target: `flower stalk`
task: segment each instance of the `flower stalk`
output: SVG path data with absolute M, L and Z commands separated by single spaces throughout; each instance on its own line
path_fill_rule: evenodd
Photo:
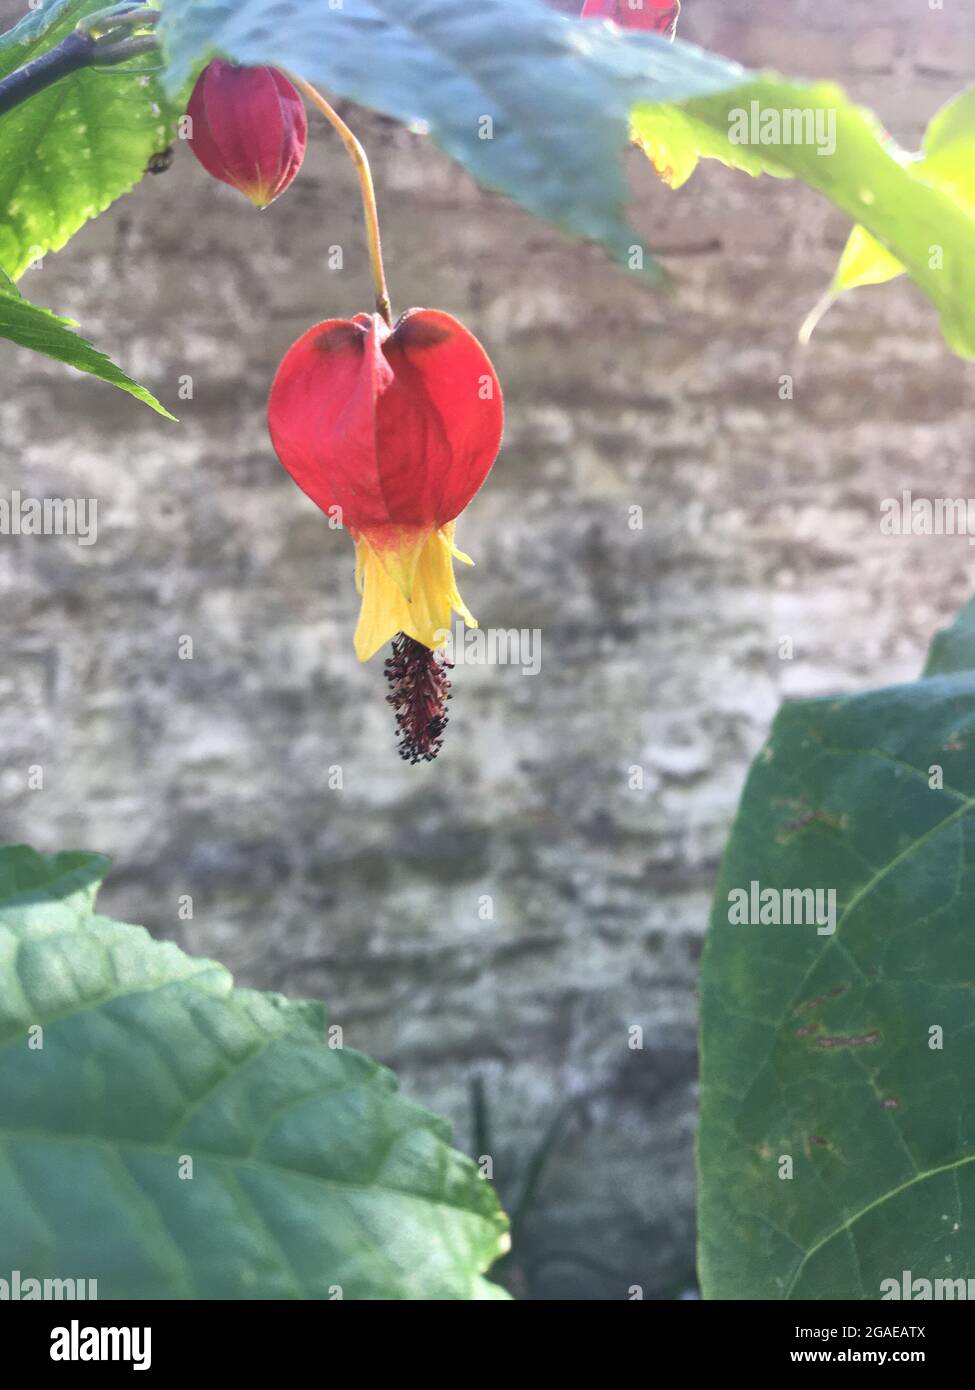
M 365 150 L 353 132 L 315 87 L 295 74 L 289 74 L 290 80 L 327 119 L 339 135 L 355 167 L 359 178 L 377 311 L 387 326 L 392 327 L 392 310 L 384 270 L 377 203 L 369 162 Z

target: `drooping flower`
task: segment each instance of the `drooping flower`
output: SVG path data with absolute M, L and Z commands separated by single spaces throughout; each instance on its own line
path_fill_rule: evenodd
M 581 17 L 611 19 L 621 26 L 666 34 L 673 37 L 680 11 L 680 0 L 585 0 Z
M 237 188 L 259 208 L 265 208 L 289 186 L 303 163 L 307 140 L 307 115 L 300 95 L 290 81 L 276 68 L 240 66 L 214 59 L 199 76 L 186 111 L 191 120 L 188 143 L 201 164 L 214 177 Z
M 456 588 L 453 561 L 473 562 L 454 545 L 454 522 L 479 489 L 497 457 L 502 437 L 503 408 L 500 384 L 483 347 L 456 319 L 440 311 L 412 308 L 390 329 L 378 314 L 322 322 L 305 333 L 285 355 L 271 389 L 268 418 L 274 451 L 295 482 L 328 516 L 349 530 L 356 544 L 356 579 L 363 600 L 354 645 L 361 662 L 397 638 L 387 671 L 403 739 L 401 750 L 411 761 L 434 755 L 442 735 L 448 684 L 430 655 L 447 645 L 452 613 L 477 626 Z

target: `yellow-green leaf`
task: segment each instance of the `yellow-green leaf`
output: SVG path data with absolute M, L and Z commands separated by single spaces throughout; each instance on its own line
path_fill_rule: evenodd
M 844 288 L 889 280 L 905 269 L 938 309 L 945 338 L 959 355 L 975 358 L 975 96 L 970 89 L 934 117 L 921 157 L 916 158 L 898 147 L 871 113 L 851 103 L 841 89 L 829 83 L 801 84 L 764 73 L 729 92 L 692 99 L 676 106 L 641 103 L 634 108 L 631 133 L 671 184 L 686 182 L 700 157 L 714 158 L 748 173 L 800 178 L 850 216 L 856 227 L 828 295 L 804 326 L 807 337 L 822 311 Z
M 933 119 L 926 133 L 922 156 L 905 167 L 916 180 L 946 192 L 975 219 L 975 88 L 969 88 L 942 108 Z M 799 336 L 807 342 L 823 315 L 843 293 L 850 289 L 885 283 L 906 272 L 903 262 L 860 225 L 856 225 L 851 233 L 830 288 L 806 320 Z M 944 247 L 933 242 L 928 255 L 936 263 L 943 257 Z
M 16 280 L 36 258 L 61 248 L 80 228 L 140 181 L 151 156 L 168 144 L 177 112 L 150 71 L 128 72 L 110 69 L 78 71 L 28 99 L 0 118 L 0 266 Z M 38 8 L 31 8 L 20 24 L 0 37 L 0 77 L 5 77 L 59 44 L 86 15 L 106 7 L 103 0 L 48 0 Z M 134 60 L 138 70 L 153 68 L 152 55 Z

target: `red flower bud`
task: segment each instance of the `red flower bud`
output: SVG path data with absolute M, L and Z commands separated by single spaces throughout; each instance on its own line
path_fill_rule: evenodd
M 366 590 L 355 647 L 364 661 L 400 631 L 433 650 L 447 641 L 451 607 L 475 626 L 454 585 L 452 558 L 468 559 L 453 544 L 453 522 L 480 488 L 497 455 L 501 443 L 503 410 L 500 386 L 490 361 L 478 341 L 454 318 L 439 311 L 412 308 L 390 329 L 377 314 L 322 322 L 303 335 L 286 354 L 273 383 L 269 403 L 269 428 L 276 455 L 298 485 L 319 507 L 350 530 L 357 544 L 359 577 Z
M 680 0 L 585 0 L 581 17 L 610 19 L 624 27 L 673 35 L 680 10 Z
M 303 161 L 307 139 L 307 114 L 299 93 L 283 74 L 271 67 L 241 67 L 216 59 L 200 74 L 186 110 L 192 121 L 189 142 L 195 156 L 212 176 L 239 189 L 260 209 L 270 204 L 291 184 Z

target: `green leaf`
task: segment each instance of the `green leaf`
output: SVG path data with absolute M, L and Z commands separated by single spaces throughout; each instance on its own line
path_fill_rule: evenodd
M 947 193 L 968 215 L 970 230 L 968 241 L 951 248 L 952 259 L 971 253 L 971 244 L 975 239 L 975 90 L 973 86 L 951 101 L 936 114 L 927 131 L 921 156 L 904 167 L 914 180 Z M 853 228 L 831 285 L 809 316 L 801 332 L 802 340 L 807 341 L 825 313 L 843 293 L 851 289 L 888 282 L 905 273 L 905 263 L 860 224 Z M 972 356 L 970 326 L 965 326 L 963 346 L 954 345 L 962 355 Z M 935 245 L 947 256 L 948 248 L 939 241 L 928 247 L 929 264 Z
M 975 85 L 950 101 L 935 115 L 926 132 L 921 159 L 911 168 L 915 175 L 924 181 L 949 191 L 971 213 L 975 214 Z
M 176 420 L 151 393 L 132 379 L 87 341 L 71 331 L 72 322 L 24 299 L 4 272 L 0 269 L 0 338 L 5 338 L 18 345 L 44 354 L 119 387 L 167 418 Z
M 397 1094 L 392 1075 L 360 1054 L 328 1043 L 322 1007 L 235 987 L 225 969 L 93 912 L 94 897 L 108 862 L 99 855 L 67 854 L 45 857 L 19 846 L 0 849 L 0 1245 L 3 1268 L 31 1276 L 96 1278 L 98 1298 L 480 1299 L 505 1297 L 480 1275 L 504 1249 L 506 1224 L 493 1194 L 469 1160 L 450 1148 L 448 1126 Z
M 832 288 L 835 294 L 859 286 L 885 283 L 904 273 L 903 264 L 861 225 L 853 228 L 842 256 Z
M 771 164 L 765 154 L 728 140 L 728 124 L 713 129 L 698 113 L 693 103 L 685 107 L 662 104 L 639 103 L 632 113 L 631 133 L 633 140 L 651 160 L 659 176 L 673 189 L 680 188 L 688 181 L 702 158 L 715 159 L 729 167 L 754 175 L 764 173 L 785 176 L 782 170 Z M 739 99 L 734 91 L 723 107 L 726 113 L 735 107 Z
M 844 698 L 803 701 L 780 710 L 767 745 L 751 769 L 721 872 L 702 970 L 702 1106 L 699 1138 L 701 1283 L 705 1297 L 722 1299 L 880 1299 L 905 1269 L 918 1281 L 968 1277 L 975 1266 L 975 1233 L 968 1215 L 975 1200 L 975 1115 L 969 1102 L 975 1055 L 972 1021 L 975 956 L 970 907 L 975 888 L 975 608 L 970 604 L 955 626 L 937 640 L 926 679 Z M 736 925 L 733 893 L 761 890 L 836 890 L 836 932 L 810 925 Z
M 39 255 L 60 249 L 82 226 L 139 183 L 151 155 L 167 146 L 178 113 L 153 75 L 125 74 L 117 69 L 85 70 L 70 75 L 0 117 L 0 265 L 16 280 Z M 57 45 L 84 16 L 106 7 L 103 0 L 47 0 L 40 9 L 32 10 L 14 29 L 0 36 L 0 79 Z M 151 55 L 137 58 L 132 66 L 147 70 L 155 66 Z
M 251 64 L 270 63 L 400 120 L 425 123 L 436 142 L 484 184 L 506 192 L 532 211 L 579 236 L 603 243 L 618 261 L 629 265 L 641 240 L 626 224 L 627 189 L 621 159 L 628 143 L 630 111 L 637 100 L 674 101 L 727 88 L 741 81 L 742 69 L 687 45 L 673 45 L 656 35 L 628 33 L 604 23 L 567 19 L 539 0 L 482 0 L 463 6 L 452 0 L 346 0 L 339 8 L 300 0 L 164 0 L 161 30 L 170 60 L 166 81 L 174 93 L 214 54 Z M 647 252 L 644 273 L 660 276 Z
M 757 75 L 731 93 L 684 102 L 678 110 L 641 105 L 634 111 L 633 133 L 665 178 L 676 186 L 686 181 L 700 156 L 711 157 L 749 173 L 802 178 L 859 224 L 844 255 L 836 283 L 802 329 L 805 340 L 836 295 L 852 284 L 880 283 L 905 269 L 938 309 L 945 338 L 959 355 L 975 358 L 975 222 L 972 205 L 975 182 L 975 102 L 971 91 L 933 121 L 923 160 L 914 160 L 889 139 L 871 113 L 853 105 L 841 90 L 831 84 L 796 84 L 771 74 Z M 812 121 L 802 140 L 762 142 L 761 121 L 788 120 L 793 111 Z M 932 246 L 943 248 L 943 266 L 932 266 Z M 835 153 L 819 153 L 831 147 L 831 121 L 835 137 Z M 759 114 L 755 126 L 751 119 L 753 102 Z M 749 137 L 737 144 L 731 134 Z M 749 119 L 741 124 L 738 111 Z

